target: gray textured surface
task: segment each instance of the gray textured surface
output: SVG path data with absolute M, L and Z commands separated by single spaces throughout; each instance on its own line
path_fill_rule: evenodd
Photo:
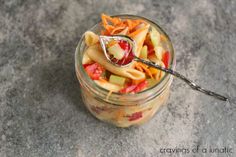
M 196 81 L 205 87 L 235 97 L 236 93 L 236 4 L 234 0 L 223 0 L 219 1 L 213 0 L 201 0 L 183 1 L 179 0 L 155 1 L 127 1 L 123 0 L 115 1 L 104 1 L 89 0 L 85 1 L 67 0 L 47 0 L 43 2 L 35 0 L 7 0 L 1 1 L 0 10 L 0 156 L 20 157 L 43 156 L 116 157 L 147 157 L 160 156 L 160 148 L 192 148 L 197 145 L 204 147 L 216 147 L 220 148 L 225 146 L 233 148 L 234 153 L 228 156 L 236 156 L 236 107 L 216 100 L 191 90 L 180 81 L 175 79 L 172 88 L 172 92 L 167 106 L 163 108 L 151 121 L 138 128 L 120 129 L 101 122 L 92 117 L 85 108 L 81 101 L 79 85 L 74 72 L 74 51 L 81 34 L 98 21 L 100 12 L 112 14 L 127 13 L 142 15 L 152 19 L 161 25 L 169 34 L 173 42 L 177 56 L 177 70 Z M 193 154 L 171 153 L 162 156 L 194 156 Z M 217 156 L 224 157 L 228 154 L 199 154 L 195 156 Z

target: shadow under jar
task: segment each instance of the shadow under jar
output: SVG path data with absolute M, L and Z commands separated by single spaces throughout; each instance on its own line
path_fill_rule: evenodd
M 163 78 L 155 85 L 145 90 L 135 94 L 127 94 L 113 93 L 109 96 L 109 91 L 103 88 L 98 85 L 92 80 L 88 76 L 85 71 L 82 64 L 82 60 L 86 46 L 84 41 L 84 37 L 83 35 L 76 49 L 75 56 L 75 64 L 76 74 L 81 86 L 81 93 L 83 101 L 89 111 L 97 118 L 103 121 L 108 122 L 116 126 L 121 127 L 127 127 L 135 125 L 140 125 L 152 118 L 153 116 L 158 110 L 162 105 L 165 105 L 168 99 L 170 91 L 170 86 L 173 79 L 173 75 L 165 74 Z M 169 63 L 169 68 L 174 69 L 175 67 L 175 56 L 172 44 L 167 34 L 157 24 L 152 21 L 145 18 L 139 16 L 129 15 L 118 15 L 112 17 L 118 17 L 122 19 L 141 19 L 146 21 L 153 27 L 157 29 L 161 35 L 167 38 L 162 44 L 165 49 L 170 52 Z M 93 27 L 89 30 L 97 34 L 101 31 L 101 27 L 100 22 Z

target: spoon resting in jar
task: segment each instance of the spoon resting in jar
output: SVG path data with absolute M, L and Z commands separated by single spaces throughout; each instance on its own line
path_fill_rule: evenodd
M 99 36 L 100 43 L 106 57 L 109 62 L 116 66 L 120 67 L 124 67 L 129 65 L 134 61 L 140 62 L 152 67 L 156 68 L 169 74 L 173 75 L 187 83 L 192 89 L 199 91 L 207 95 L 212 96 L 218 99 L 223 101 L 227 101 L 229 99 L 228 98 L 224 96 L 209 90 L 203 88 L 196 84 L 192 81 L 178 72 L 168 68 L 163 67 L 154 62 L 143 59 L 136 56 L 134 52 L 135 52 L 136 45 L 135 41 L 130 38 L 130 37 L 123 35 L 114 35 L 112 36 Z M 112 49 L 108 49 L 107 45 L 115 45 L 111 43 L 115 43 L 118 42 L 122 42 L 126 44 L 126 49 L 125 53 L 117 47 L 113 46 Z

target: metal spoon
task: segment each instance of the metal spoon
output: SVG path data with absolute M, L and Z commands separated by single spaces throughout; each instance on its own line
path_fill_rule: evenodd
M 199 91 L 207 95 L 212 96 L 220 100 L 227 101 L 228 99 L 228 98 L 224 96 L 203 88 L 196 84 L 192 81 L 178 72 L 168 68 L 165 68 L 159 65 L 154 62 L 148 61 L 137 57 L 134 52 L 135 50 L 136 45 L 134 39 L 133 41 L 130 37 L 122 35 L 115 35 L 111 36 L 99 36 L 100 43 L 105 55 L 109 62 L 116 66 L 123 67 L 128 66 L 132 61 L 136 61 L 141 62 L 147 65 L 158 69 L 165 72 L 173 75 L 187 83 L 192 89 Z M 122 41 L 124 41 L 128 42 L 131 46 L 131 47 L 128 52 L 129 59 L 127 60 L 119 60 L 115 59 L 108 53 L 106 45 L 107 45 L 110 40 Z

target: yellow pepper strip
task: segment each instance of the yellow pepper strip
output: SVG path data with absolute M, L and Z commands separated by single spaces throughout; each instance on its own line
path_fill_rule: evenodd
M 140 66 L 138 62 L 135 63 L 135 68 L 140 71 L 143 72 L 143 70 L 141 66 Z
M 149 69 L 152 75 L 154 75 L 158 73 L 158 70 L 156 68 L 150 67 Z
M 142 68 L 145 72 L 146 74 L 152 78 L 153 78 L 152 74 L 148 68 L 148 66 L 142 63 L 137 63 L 141 66 L 139 67 L 143 67 Z

